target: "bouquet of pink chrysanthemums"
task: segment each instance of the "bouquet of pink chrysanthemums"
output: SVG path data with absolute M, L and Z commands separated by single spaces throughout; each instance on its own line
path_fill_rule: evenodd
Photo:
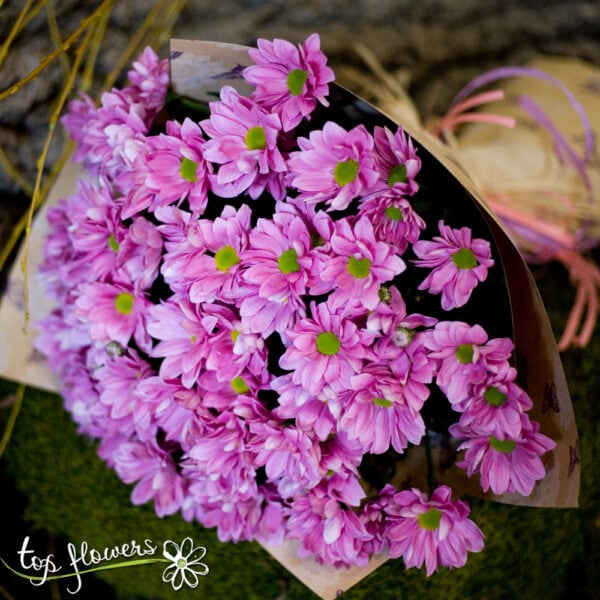
M 159 516 L 175 513 L 217 529 L 220 540 L 258 540 L 269 544 L 298 539 L 300 554 L 334 566 L 364 565 L 375 553 L 404 558 L 405 566 L 458 567 L 484 543 L 464 500 L 453 499 L 450 487 L 432 482 L 427 492 L 396 476 L 395 468 L 415 445 L 430 448 L 430 437 L 444 435 L 465 452 L 459 464 L 470 476 L 478 473 L 483 491 L 528 495 L 546 472 L 541 457 L 555 445 L 527 415 L 533 403 L 516 381 L 509 304 L 499 255 L 475 203 L 456 196 L 461 186 L 443 181 L 434 161 L 400 127 L 353 101 L 334 82 L 316 34 L 298 46 L 282 40 L 262 40 L 248 53 L 254 64 L 239 72 L 254 89 L 248 97 L 225 85 L 215 101 L 202 105 L 169 92 L 168 64 L 146 49 L 129 74 L 130 86 L 104 94 L 99 108 L 85 95 L 72 102 L 63 123 L 77 144 L 75 158 L 85 169 L 76 192 L 51 210 L 42 274 L 59 307 L 41 323 L 37 345 L 59 376 L 65 403 L 82 432 L 100 440 L 99 454 L 132 489 L 134 504 L 152 501 Z

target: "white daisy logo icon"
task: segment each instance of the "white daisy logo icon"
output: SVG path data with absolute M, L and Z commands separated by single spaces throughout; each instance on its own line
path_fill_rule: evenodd
M 175 591 L 181 589 L 184 583 L 193 588 L 197 587 L 199 582 L 199 576 L 204 576 L 208 574 L 209 570 L 208 566 L 200 561 L 203 559 L 206 553 L 206 548 L 202 547 L 194 547 L 193 541 L 190 537 L 186 537 L 179 545 L 170 540 L 165 541 L 163 545 L 163 556 L 171 562 L 164 570 L 162 578 L 164 582 L 170 583 Z

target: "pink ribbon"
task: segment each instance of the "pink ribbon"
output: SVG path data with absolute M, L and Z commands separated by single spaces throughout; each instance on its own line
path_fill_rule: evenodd
M 574 234 L 557 225 L 521 212 L 507 195 L 483 192 L 486 201 L 512 234 L 520 240 L 521 250 L 528 262 L 539 263 L 557 260 L 568 270 L 570 279 L 576 289 L 576 296 L 563 333 L 558 343 L 559 350 L 563 351 L 571 345 L 584 346 L 590 341 L 597 319 L 599 307 L 600 269 L 595 263 L 583 256 L 582 251 L 598 244 L 598 240 L 586 238 L 588 224 L 584 222 Z M 499 89 L 470 96 L 475 90 L 498 80 L 518 76 L 536 77 L 552 84 L 563 92 L 580 118 L 585 136 L 585 151 L 581 157 L 540 106 L 528 96 L 521 96 L 519 106 L 531 115 L 536 122 L 552 136 L 555 151 L 561 162 L 570 164 L 582 179 L 590 201 L 594 192 L 586 167 L 595 151 L 595 136 L 588 117 L 583 107 L 567 87 L 554 77 L 536 68 L 507 66 L 485 72 L 471 81 L 455 97 L 448 112 L 431 130 L 432 135 L 439 136 L 463 123 L 484 122 L 511 128 L 515 126 L 515 120 L 509 117 L 485 112 L 469 113 L 471 109 L 503 99 L 505 94 Z M 562 196 L 558 199 L 572 206 L 570 199 Z M 547 196 L 552 197 L 554 193 L 542 190 Z

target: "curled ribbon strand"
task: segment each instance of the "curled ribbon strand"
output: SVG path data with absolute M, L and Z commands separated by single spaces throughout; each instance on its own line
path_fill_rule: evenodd
M 570 279 L 577 292 L 563 333 L 558 343 L 559 350 L 564 351 L 571 345 L 582 347 L 589 342 L 598 319 L 600 280 L 600 268 L 583 254 L 588 249 L 597 245 L 599 240 L 587 235 L 591 224 L 588 218 L 576 218 L 571 198 L 560 197 L 573 217 L 566 223 L 557 223 L 523 212 L 509 193 L 501 193 L 483 190 L 482 194 L 492 210 L 504 224 L 527 261 L 538 264 L 556 260 L 568 270 Z M 517 124 L 514 118 L 486 112 L 468 112 L 493 102 L 503 100 L 505 96 L 501 89 L 470 95 L 479 88 L 502 79 L 523 76 L 534 77 L 551 83 L 564 94 L 579 117 L 584 131 L 585 149 L 581 157 L 541 107 L 530 97 L 523 95 L 519 100 L 519 107 L 529 114 L 552 138 L 555 152 L 560 162 L 573 168 L 581 179 L 586 190 L 588 203 L 593 202 L 595 193 L 587 169 L 595 150 L 595 136 L 589 118 L 580 102 L 564 84 L 546 72 L 532 67 L 507 66 L 484 72 L 469 83 L 457 94 L 445 116 L 430 128 L 430 133 L 439 138 L 464 123 L 486 123 L 512 128 Z M 557 195 L 541 189 L 539 193 L 549 198 Z

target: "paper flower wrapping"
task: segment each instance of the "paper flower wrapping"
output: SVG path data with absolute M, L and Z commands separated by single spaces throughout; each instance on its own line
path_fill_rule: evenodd
M 443 484 L 421 490 L 395 470 L 415 446 L 429 446 L 430 437 L 443 434 L 464 452 L 458 464 L 488 492 L 529 494 L 546 473 L 542 457 L 556 445 L 528 415 L 533 403 L 519 383 L 513 352 L 510 307 L 499 253 L 476 204 L 441 177 L 434 160 L 403 131 L 376 112 L 362 109 L 337 86 L 315 34 L 298 46 L 282 40 L 261 40 L 249 54 L 254 64 L 238 71 L 254 90 L 246 96 L 227 84 L 209 105 L 195 102 L 169 91 L 168 63 L 146 49 L 129 73 L 130 85 L 105 94 L 99 107 L 84 95 L 72 102 L 63 122 L 77 144 L 75 158 L 85 170 L 76 192 L 48 211 L 51 227 L 41 271 L 49 293 L 60 306 L 41 323 L 37 345 L 61 380 L 61 394 L 81 433 L 99 439 L 99 453 L 126 484 L 133 484 L 133 503 L 152 501 L 159 517 L 175 513 L 217 529 L 220 540 L 258 540 L 269 544 L 298 539 L 300 554 L 334 566 L 365 565 L 371 556 L 385 552 L 431 573 L 441 566 L 458 567 L 483 547 L 483 535 L 470 518 L 468 505 Z

